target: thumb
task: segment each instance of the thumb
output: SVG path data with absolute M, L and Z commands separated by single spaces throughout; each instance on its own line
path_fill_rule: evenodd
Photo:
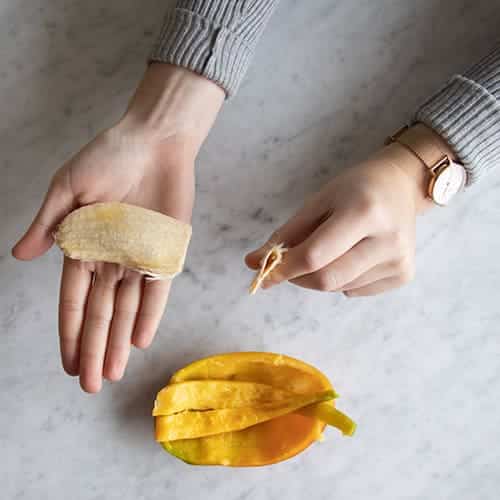
M 12 250 L 12 255 L 19 260 L 31 260 L 44 254 L 53 244 L 53 234 L 58 224 L 75 206 L 75 201 L 67 177 L 57 178 L 57 175 L 53 180 L 40 209 L 34 219 L 27 231 L 17 243 Z
M 245 256 L 245 261 L 248 267 L 252 269 L 258 269 L 262 260 L 268 251 L 275 245 L 282 244 L 288 248 L 292 248 L 303 242 L 328 216 L 322 209 L 318 200 L 315 200 L 308 203 L 294 216 L 287 222 L 273 233 L 264 245 Z

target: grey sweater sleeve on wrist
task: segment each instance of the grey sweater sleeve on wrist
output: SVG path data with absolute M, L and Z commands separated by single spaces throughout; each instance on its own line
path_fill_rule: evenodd
M 422 105 L 415 115 L 415 120 L 422 122 L 432 128 L 444 138 L 452 148 L 459 159 L 466 167 L 468 175 L 468 185 L 482 178 L 491 168 L 500 167 L 500 44 L 495 50 L 462 75 L 455 75 L 448 84 Z
M 213 81 L 222 87 L 228 96 L 235 94 L 246 72 L 258 41 L 279 0 L 177 0 L 174 9 L 168 13 L 162 31 L 150 57 L 150 61 L 170 63 L 187 68 Z M 431 127 L 447 141 L 467 170 L 469 184 L 478 180 L 489 170 L 500 165 L 500 45 L 494 51 L 462 75 L 455 75 L 445 86 L 422 105 L 415 115 L 415 119 Z
M 168 13 L 161 33 L 150 57 L 150 61 L 169 63 L 187 68 L 213 81 L 222 87 L 228 96 L 233 95 L 237 90 L 247 70 L 255 48 L 268 20 L 280 0 L 177 0 L 174 9 Z

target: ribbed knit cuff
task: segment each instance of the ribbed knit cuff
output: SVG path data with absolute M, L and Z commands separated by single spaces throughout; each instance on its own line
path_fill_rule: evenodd
M 248 68 L 257 42 L 278 0 L 255 0 L 251 2 L 244 0 L 179 0 L 173 10 L 168 13 L 161 34 L 150 56 L 150 61 L 169 63 L 187 68 L 213 81 L 225 90 L 228 97 L 235 94 Z
M 428 100 L 416 113 L 415 120 L 422 122 L 436 131 L 448 142 L 461 162 L 465 165 L 468 173 L 468 184 L 474 183 L 479 179 L 489 170 L 495 167 L 500 167 L 500 46 L 497 49 L 463 75 L 455 75 L 446 86 Z

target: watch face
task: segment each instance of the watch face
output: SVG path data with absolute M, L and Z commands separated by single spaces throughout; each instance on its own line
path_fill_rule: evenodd
M 466 180 L 466 172 L 463 166 L 454 162 L 450 162 L 449 164 L 438 171 L 431 188 L 431 197 L 438 205 L 447 205 L 456 194 L 464 187 Z

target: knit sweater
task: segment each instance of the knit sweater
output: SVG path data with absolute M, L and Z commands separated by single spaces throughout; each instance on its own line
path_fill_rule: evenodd
M 187 68 L 213 81 L 222 87 L 228 96 L 235 94 L 246 72 L 259 39 L 279 0 L 177 0 L 175 8 L 168 13 L 161 33 L 151 55 L 151 61 L 166 62 Z M 500 165 L 500 45 L 462 75 L 455 75 L 435 94 L 428 99 L 415 113 L 414 121 L 422 122 L 436 131 L 446 140 L 467 170 L 469 184 L 475 182 L 491 169 Z

